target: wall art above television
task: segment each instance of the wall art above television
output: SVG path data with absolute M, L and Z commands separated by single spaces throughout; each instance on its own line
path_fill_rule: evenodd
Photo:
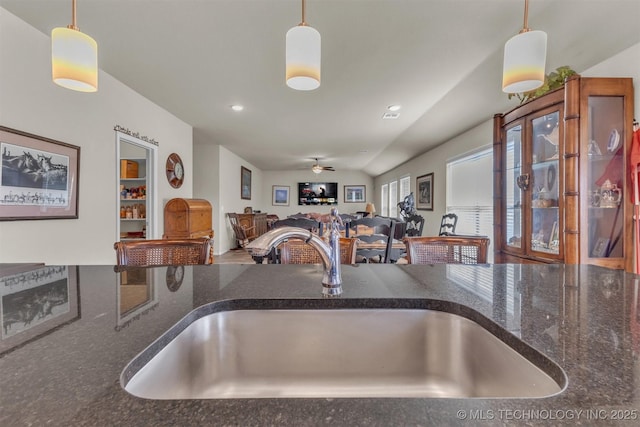
M 338 204 L 338 182 L 300 182 L 298 185 L 298 205 L 334 205 Z

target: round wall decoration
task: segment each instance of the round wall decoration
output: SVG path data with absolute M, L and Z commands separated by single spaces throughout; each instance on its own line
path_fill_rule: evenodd
M 166 174 L 169 184 L 174 188 L 178 188 L 182 185 L 184 178 L 184 167 L 181 159 L 179 155 L 175 153 L 173 153 L 168 156 L 166 164 Z

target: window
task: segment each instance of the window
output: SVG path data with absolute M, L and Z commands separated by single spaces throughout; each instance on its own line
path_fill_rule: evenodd
M 482 235 L 493 237 L 493 154 L 491 148 L 486 148 L 447 162 L 447 176 L 446 191 L 447 213 L 451 212 L 456 214 L 458 218 L 456 229 L 456 234 Z M 493 251 L 490 246 L 488 253 L 488 262 L 493 264 Z
M 403 201 L 405 197 L 407 197 L 410 193 L 410 176 L 407 176 L 400 179 L 399 201 Z
M 389 184 L 389 212 L 388 216 L 394 218 L 398 216 L 397 207 L 398 200 L 397 195 L 397 190 L 398 182 L 394 181 Z
M 381 187 L 381 212 L 382 216 L 388 216 L 388 184 L 383 184 Z

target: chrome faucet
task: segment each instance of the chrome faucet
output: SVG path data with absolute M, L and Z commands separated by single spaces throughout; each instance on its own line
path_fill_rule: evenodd
M 329 243 L 327 243 L 319 236 L 308 230 L 296 227 L 284 227 L 273 229 L 257 238 L 244 247 L 254 256 L 259 256 L 263 257 L 268 255 L 271 249 L 283 242 L 292 239 L 299 239 L 312 246 L 319 254 L 323 264 L 324 271 L 322 281 L 323 288 L 321 293 L 326 297 L 334 297 L 342 295 L 342 289 L 340 249 L 339 240 L 340 236 L 338 225 L 342 223 L 336 208 L 331 208 L 331 217 Z

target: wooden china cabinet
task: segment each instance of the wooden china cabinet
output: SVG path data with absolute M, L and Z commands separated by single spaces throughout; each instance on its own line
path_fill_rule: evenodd
M 496 263 L 547 263 L 592 264 L 633 271 L 632 188 L 627 162 L 632 139 L 633 103 L 632 78 L 583 78 L 576 75 L 568 78 L 563 87 L 526 103 L 506 113 L 494 115 L 494 246 Z

